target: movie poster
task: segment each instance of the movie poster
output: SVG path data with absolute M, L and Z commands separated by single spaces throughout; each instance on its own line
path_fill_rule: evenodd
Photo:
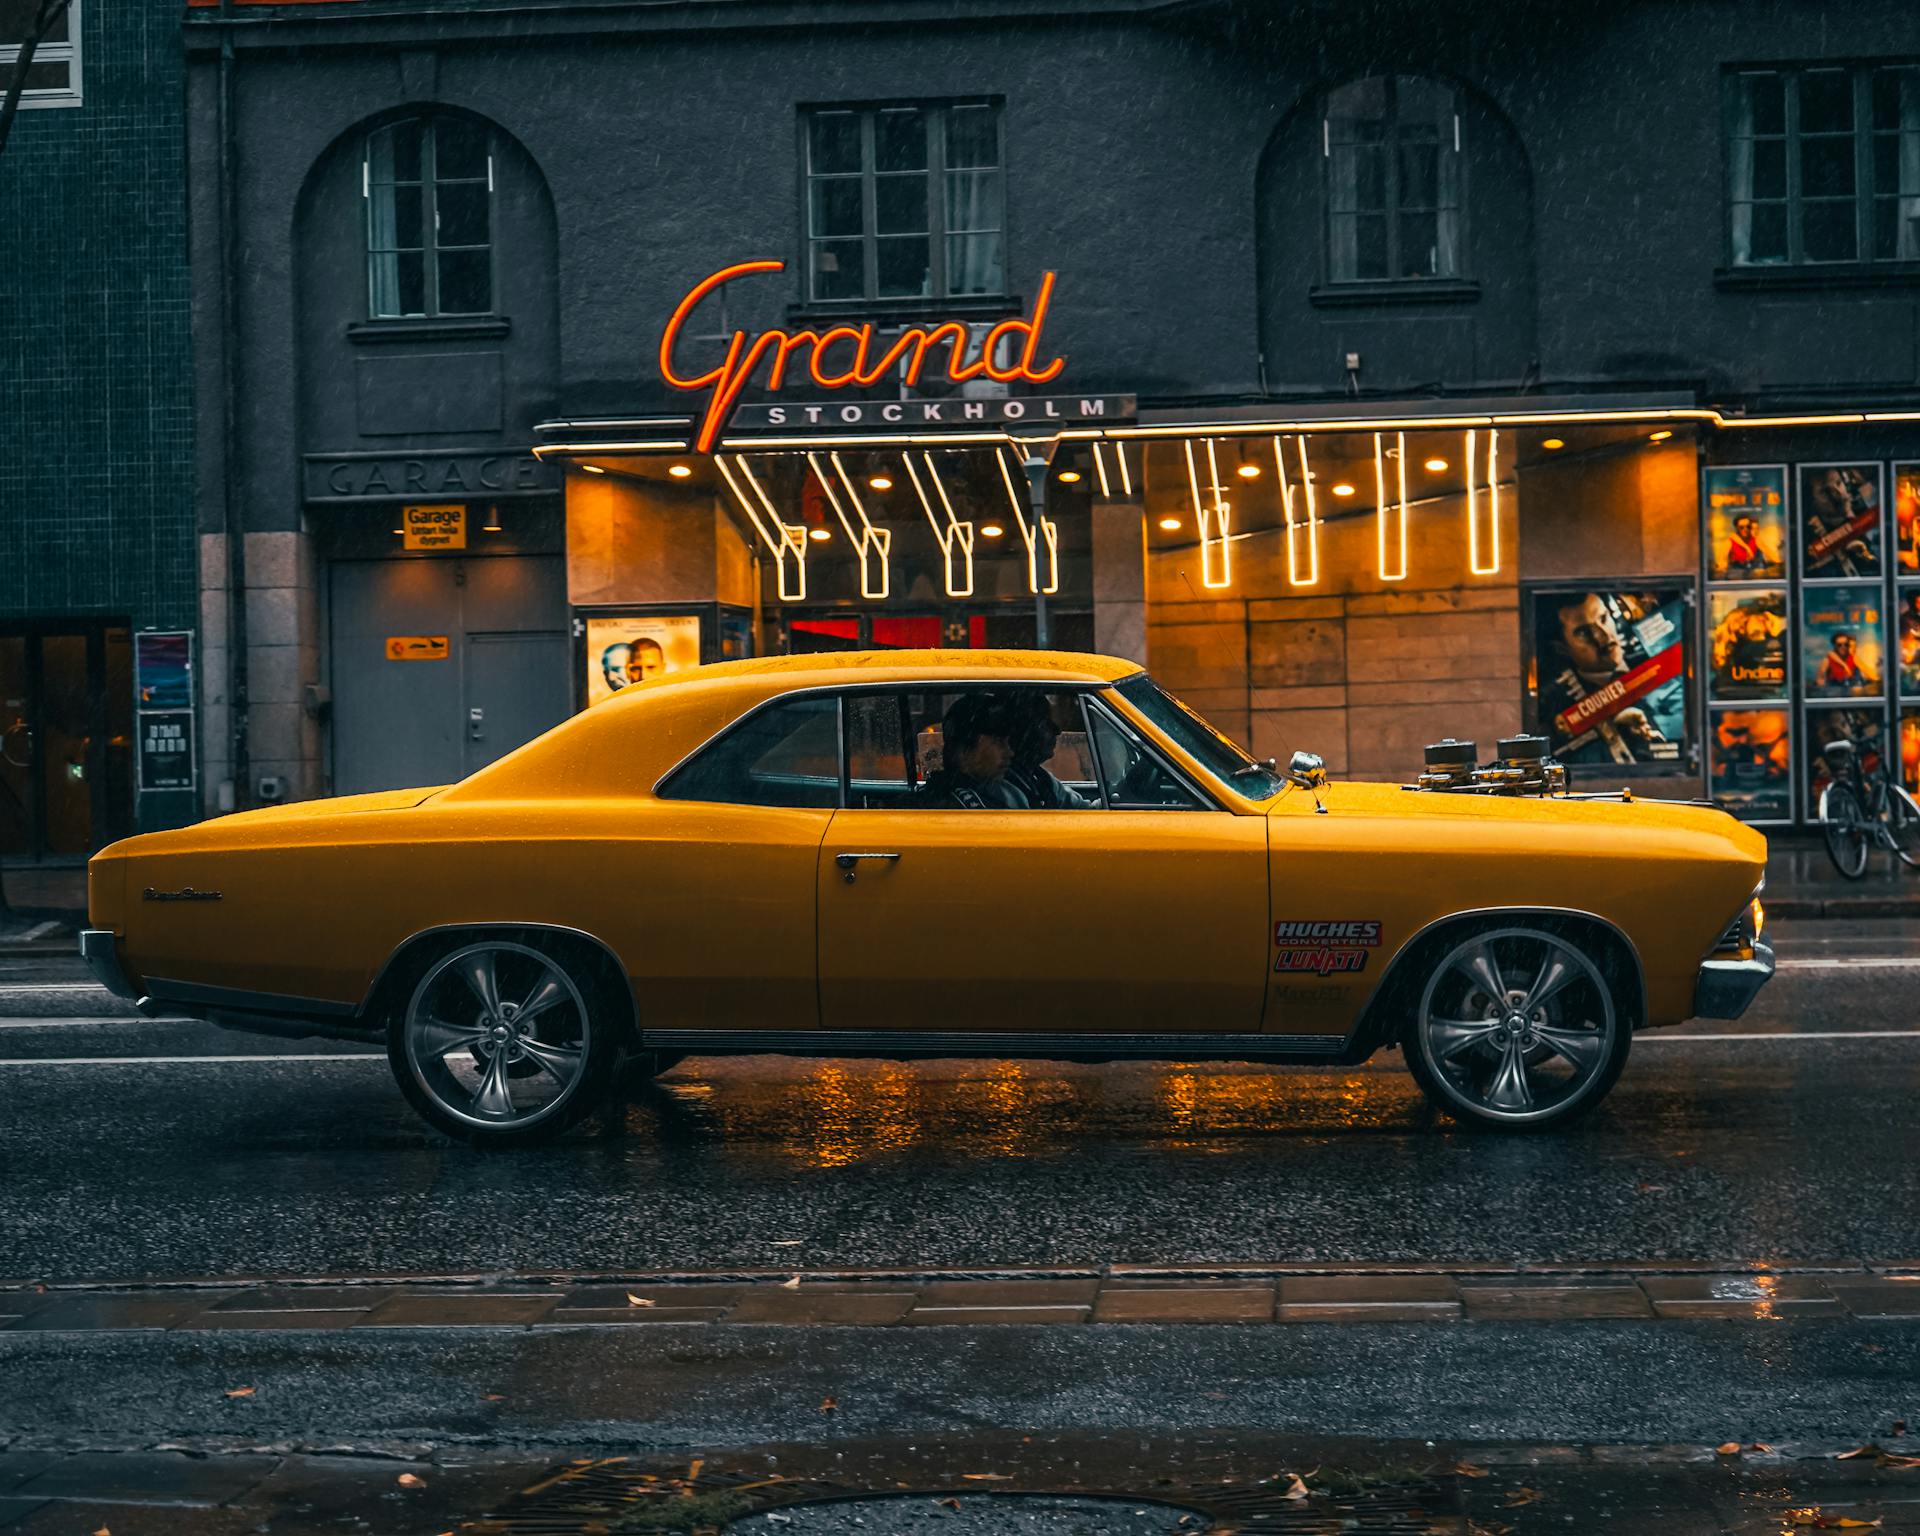
M 1801 576 L 1813 579 L 1880 576 L 1882 569 L 1882 467 L 1877 463 L 1799 465 L 1799 496 L 1796 510 L 1801 539 Z
M 1717 805 L 1743 820 L 1759 822 L 1792 820 L 1792 781 L 1789 711 L 1781 708 L 1713 712 L 1710 751 L 1710 796 Z
M 1884 753 L 1885 713 L 1881 707 L 1870 708 L 1816 707 L 1806 709 L 1808 784 L 1807 816 L 1811 820 L 1818 816 L 1819 795 L 1832 778 L 1822 755 L 1823 748 L 1840 738 L 1854 742 L 1863 772 L 1870 775 L 1881 768 Z
M 1684 760 L 1687 728 L 1688 622 L 1685 587 L 1654 590 L 1568 589 L 1532 594 L 1540 718 L 1554 755 L 1571 764 L 1669 764 Z
M 701 623 L 698 614 L 647 614 L 643 615 L 591 617 L 586 619 L 586 700 L 590 706 L 624 688 L 672 672 L 694 668 L 701 664 Z
M 1755 590 L 1714 591 L 1709 594 L 1709 690 L 1713 700 L 1785 699 L 1789 694 L 1787 658 L 1787 595 L 1784 587 Z
M 1901 711 L 1899 743 L 1901 781 L 1911 794 L 1920 796 L 1920 709 L 1910 708 Z
M 1894 562 L 1897 573 L 1904 576 L 1920 575 L 1920 464 L 1909 463 L 1894 465 L 1895 511 Z
M 1902 584 L 1897 591 L 1897 648 L 1899 660 L 1899 689 L 1902 697 L 1920 699 L 1920 584 Z
M 1710 581 L 1784 580 L 1787 533 L 1785 498 L 1786 472 L 1784 466 L 1714 466 L 1704 470 L 1708 525 L 1708 571 Z
M 1804 696 L 1811 700 L 1881 697 L 1885 684 L 1884 599 L 1879 584 L 1853 584 L 1833 587 L 1803 587 L 1802 596 L 1801 645 Z

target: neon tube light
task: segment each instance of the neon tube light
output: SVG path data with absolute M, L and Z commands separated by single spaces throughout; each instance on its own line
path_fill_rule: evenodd
M 922 452 L 926 471 L 944 510 L 944 522 L 936 514 L 911 456 L 903 456 L 911 483 L 942 553 L 945 594 L 950 597 L 969 597 L 975 592 L 973 558 L 975 531 L 973 522 L 958 520 L 930 452 Z M 956 573 L 956 551 L 961 560 L 963 574 Z
M 827 455 L 858 518 L 858 530 L 843 508 L 830 480 L 818 461 L 818 456 L 810 453 L 806 457 L 849 541 L 855 548 L 860 559 L 862 598 L 884 600 L 890 593 L 890 575 L 888 560 L 892 530 L 873 525 L 850 478 L 836 451 Z M 877 561 L 877 582 L 873 577 Z
M 1057 525 L 1043 513 L 1039 514 L 1037 524 L 1029 522 L 1025 498 L 1016 487 L 1009 468 L 1007 450 L 997 450 L 995 455 L 1017 525 L 1027 552 L 1029 592 L 1051 595 L 1059 589 Z M 1047 554 L 1047 575 L 1043 586 L 1039 573 L 1038 552 L 1043 545 Z
M 788 524 L 780 518 L 748 465 L 744 456 L 737 456 L 730 467 L 725 457 L 716 455 L 715 462 L 724 480 L 759 536 L 775 557 L 779 597 L 784 601 L 804 601 L 807 593 L 806 576 L 807 537 L 804 524 Z M 759 510 L 742 490 L 734 475 L 736 467 L 761 505 Z

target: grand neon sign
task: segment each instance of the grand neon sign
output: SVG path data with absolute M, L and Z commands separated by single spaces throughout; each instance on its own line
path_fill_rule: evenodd
M 986 334 L 977 353 L 971 353 L 969 328 L 958 319 L 907 327 L 879 351 L 873 323 L 832 325 L 822 330 L 766 330 L 752 337 L 737 328 L 729 337 L 723 362 L 700 374 L 681 374 L 673 358 L 680 333 L 700 301 L 737 277 L 784 271 L 784 261 L 765 260 L 739 263 L 720 269 L 694 286 L 674 309 L 660 340 L 659 365 L 662 378 L 675 389 L 711 392 L 693 445 L 699 452 L 710 453 L 744 391 L 764 365 L 764 387 L 777 392 L 785 383 L 790 366 L 797 375 L 803 355 L 805 376 L 820 388 L 871 387 L 898 369 L 907 386 L 917 385 L 936 349 L 944 352 L 944 378 L 958 384 L 981 376 L 998 382 L 1048 383 L 1059 376 L 1067 361 L 1061 355 L 1037 366 L 1041 335 L 1054 283 L 1052 271 L 1044 274 L 1029 315 L 1000 320 Z M 1017 360 L 1004 366 L 996 359 L 1005 344 L 1018 338 Z

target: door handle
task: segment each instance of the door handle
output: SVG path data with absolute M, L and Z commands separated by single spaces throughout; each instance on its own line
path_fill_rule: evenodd
M 855 883 L 859 862 L 867 860 L 878 860 L 890 863 L 897 862 L 901 856 L 899 852 L 842 852 L 835 856 L 835 864 L 841 871 L 847 884 Z

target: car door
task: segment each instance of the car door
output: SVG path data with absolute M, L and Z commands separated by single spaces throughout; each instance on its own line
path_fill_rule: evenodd
M 1045 697 L 1059 740 L 1044 767 L 1086 807 L 1009 806 L 993 793 L 951 800 L 940 795 L 945 726 L 965 690 L 854 693 L 845 698 L 847 794 L 822 843 L 818 876 L 821 1023 L 825 1029 L 1052 1034 L 1253 1032 L 1262 1026 L 1268 919 L 1265 818 L 1219 810 L 1174 774 L 1128 726 L 1080 693 L 1056 691 Z M 1124 782 L 1137 753 L 1161 776 Z

